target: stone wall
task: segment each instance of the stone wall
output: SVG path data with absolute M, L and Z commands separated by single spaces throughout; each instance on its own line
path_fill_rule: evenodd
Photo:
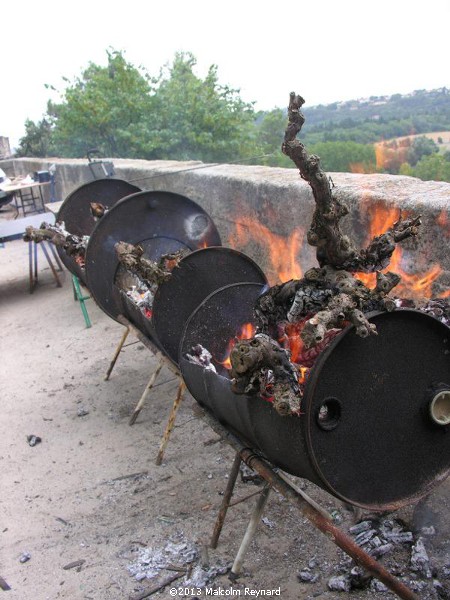
M 314 250 L 307 245 L 305 237 L 314 208 L 312 193 L 307 183 L 301 180 L 296 170 L 255 166 L 227 165 L 206 165 L 196 162 L 123 160 L 115 159 L 116 177 L 128 180 L 144 190 L 164 190 L 186 195 L 200 205 L 210 214 L 219 230 L 224 245 L 232 245 L 246 253 L 259 263 L 273 284 L 277 281 L 277 273 L 283 271 L 282 278 L 297 277 L 306 269 L 316 264 Z M 420 239 L 408 241 L 402 245 L 401 259 L 394 269 L 402 275 L 409 288 L 416 286 L 435 296 L 446 292 L 450 287 L 450 183 L 424 182 L 414 178 L 401 176 L 336 173 L 331 175 L 337 192 L 349 204 L 350 214 L 342 222 L 345 230 L 363 247 L 371 233 L 380 233 L 375 227 L 374 214 L 378 215 L 381 231 L 391 224 L 400 211 L 423 214 L 423 227 Z M 51 159 L 46 161 L 35 159 L 18 159 L 2 162 L 2 168 L 9 174 L 20 175 L 47 168 L 53 162 L 57 168 L 57 196 L 63 200 L 75 187 L 93 179 L 86 160 Z

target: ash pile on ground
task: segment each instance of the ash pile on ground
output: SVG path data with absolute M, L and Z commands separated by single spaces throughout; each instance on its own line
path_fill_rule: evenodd
M 356 543 L 374 558 L 384 564 L 387 569 L 412 590 L 417 593 L 418 597 L 426 599 L 439 598 L 445 599 L 450 598 L 450 562 L 447 554 L 430 558 L 427 548 L 431 549 L 433 545 L 431 538 L 438 536 L 434 525 L 425 525 L 413 531 L 409 530 L 407 523 L 390 515 L 382 517 L 373 515 L 349 527 L 348 531 Z M 383 583 L 372 577 L 343 553 L 341 559 L 333 568 L 335 574 L 328 578 L 321 575 L 322 571 L 320 562 L 313 557 L 298 575 L 298 581 L 306 583 L 314 583 L 322 579 L 329 591 L 349 593 L 354 591 L 367 589 L 376 596 L 388 596 L 388 589 Z M 334 517 L 339 522 L 341 517 L 337 512 Z
M 165 581 L 161 575 L 173 573 L 179 574 L 176 585 L 188 588 L 203 589 L 211 585 L 218 576 L 226 574 L 231 568 L 231 564 L 220 560 L 215 564 L 211 564 L 207 545 L 202 546 L 186 539 L 182 531 L 171 535 L 170 540 L 164 546 L 138 547 L 135 558 L 127 567 L 130 575 L 140 582 L 149 580 L 157 584 Z

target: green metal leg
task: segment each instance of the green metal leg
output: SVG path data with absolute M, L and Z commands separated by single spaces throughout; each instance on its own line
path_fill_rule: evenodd
M 80 307 L 82 311 L 85 321 L 87 329 L 91 327 L 91 322 L 85 305 L 85 301 L 91 297 L 89 296 L 83 296 L 81 289 L 80 283 L 78 278 L 76 275 L 72 275 L 72 279 L 74 294 L 74 300 L 80 302 Z

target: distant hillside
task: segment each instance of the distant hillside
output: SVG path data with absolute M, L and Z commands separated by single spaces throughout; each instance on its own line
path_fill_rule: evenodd
M 429 132 L 450 130 L 450 90 L 446 87 L 430 91 L 418 90 L 406 95 L 396 94 L 389 96 L 373 96 L 369 98 L 340 102 L 312 107 L 304 107 L 306 122 L 302 132 L 305 143 L 313 143 L 325 141 L 352 141 L 362 143 L 371 143 L 386 139 Z

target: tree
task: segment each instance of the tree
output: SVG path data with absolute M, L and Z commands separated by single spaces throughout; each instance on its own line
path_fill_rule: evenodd
M 254 153 L 254 111 L 252 103 L 246 103 L 240 98 L 238 90 L 219 84 L 216 65 L 211 65 L 204 80 L 195 75 L 193 71 L 197 59 L 190 53 L 177 53 L 172 65 L 165 68 L 154 82 L 156 90 L 153 99 L 154 104 L 149 139 L 150 146 L 148 156 L 152 158 L 187 159 L 195 159 L 209 161 L 221 161 L 245 159 Z
M 439 151 L 438 147 L 432 139 L 425 136 L 421 136 L 414 139 L 408 151 L 407 156 L 407 162 L 413 166 L 414 166 L 425 156 L 430 155 Z
M 286 111 L 279 108 L 276 108 L 270 111 L 260 113 L 255 123 L 256 129 L 256 140 L 255 153 L 266 155 L 262 158 L 257 159 L 258 164 L 263 164 L 271 166 L 275 166 L 293 168 L 293 162 L 281 152 L 281 145 L 286 124 L 287 116 Z
M 36 123 L 29 119 L 26 120 L 25 125 L 25 134 L 19 141 L 19 146 L 16 152 L 16 156 L 20 157 L 24 156 L 43 157 L 51 156 L 56 154 L 53 147 L 52 138 L 52 125 L 50 119 L 44 118 Z
M 47 110 L 54 124 L 53 141 L 59 155 L 73 157 L 85 155 L 90 148 L 99 148 L 104 155 L 114 157 L 139 157 L 140 149 L 146 138 L 146 122 L 152 110 L 152 102 L 150 80 L 149 76 L 126 61 L 122 53 L 114 50 L 107 50 L 107 67 L 90 63 L 81 76 L 71 83 L 67 80 L 68 86 L 62 94 L 60 103 L 49 102 Z
M 322 168 L 326 171 L 345 172 L 374 172 L 376 165 L 375 149 L 373 145 L 369 144 L 361 144 L 349 141 L 335 142 L 320 142 L 310 146 L 311 153 L 320 156 Z
M 195 58 L 191 53 L 177 53 L 172 65 L 164 67 L 158 76 L 152 78 L 144 69 L 133 67 L 120 51 L 108 50 L 107 55 L 107 66 L 101 66 L 91 63 L 73 83 L 66 79 L 67 87 L 61 94 L 58 102 L 49 102 L 45 121 L 51 124 L 49 132 L 51 146 L 60 157 L 83 157 L 90 148 L 99 148 L 103 155 L 111 157 L 158 159 L 197 159 L 207 161 L 221 161 L 245 159 L 255 153 L 254 111 L 252 103 L 246 103 L 240 98 L 239 91 L 218 83 L 217 66 L 211 65 L 204 80 L 194 74 Z M 24 144 L 20 147 L 28 155 L 37 145 Z M 31 123 L 28 128 L 33 131 L 40 126 Z
M 440 154 L 432 153 L 434 154 L 426 156 L 419 161 L 414 169 L 414 176 L 415 176 L 423 180 L 445 181 L 450 182 L 450 161 L 446 160 L 444 156 Z

